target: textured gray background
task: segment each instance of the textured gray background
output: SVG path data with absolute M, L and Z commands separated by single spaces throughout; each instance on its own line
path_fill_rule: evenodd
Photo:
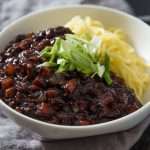
M 85 150 L 128 150 L 137 140 L 141 135 L 143 131 L 146 127 L 147 126 L 149 121 L 146 121 L 141 125 L 129 131 L 124 132 L 116 134 L 87 138 L 81 140 L 79 139 L 75 140 L 59 141 L 44 143 L 43 143 L 38 140 L 37 139 L 37 135 L 18 126 L 4 115 L 4 114 L 1 109 L 0 112 L 0 150 L 40 150 L 44 149 L 49 150 Z M 17 18 L 26 14 L 32 11 L 55 5 L 60 5 L 77 4 L 81 3 L 82 4 L 92 3 L 93 4 L 98 4 L 119 9 L 125 11 L 129 13 L 133 13 L 133 12 L 126 2 L 122 0 L 0 0 L 0 30 L 8 24 Z

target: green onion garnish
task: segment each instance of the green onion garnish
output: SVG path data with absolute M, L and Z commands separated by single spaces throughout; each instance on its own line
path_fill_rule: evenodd
M 108 85 L 111 85 L 112 81 L 110 77 L 109 70 L 109 58 L 107 54 L 104 61 L 104 65 L 99 64 L 99 58 L 97 52 L 98 44 L 99 44 L 98 40 L 93 40 L 98 42 L 88 41 L 86 40 L 81 38 L 76 35 L 69 34 L 65 34 L 65 39 L 59 37 L 55 39 L 55 42 L 53 46 L 49 46 L 44 48 L 40 53 L 41 57 L 43 57 L 45 61 L 44 63 L 39 65 L 40 66 L 53 67 L 55 68 L 57 72 L 65 72 L 72 71 L 76 70 L 88 76 L 94 77 L 92 76 L 98 75 L 99 77 L 103 77 Z

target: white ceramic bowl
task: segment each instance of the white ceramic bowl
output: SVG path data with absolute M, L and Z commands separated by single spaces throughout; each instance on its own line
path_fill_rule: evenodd
M 54 26 L 63 25 L 71 18 L 76 15 L 86 16 L 90 16 L 103 22 L 105 26 L 112 26 L 121 28 L 128 34 L 129 40 L 134 47 L 140 55 L 144 57 L 148 61 L 150 61 L 150 27 L 146 24 L 136 18 L 119 11 L 103 7 L 99 7 L 95 6 L 86 5 L 84 6 L 70 6 L 64 7 L 50 8 L 33 13 L 19 19 L 14 22 L 6 27 L 0 34 L 0 50 L 4 48 L 16 35 L 21 33 L 36 32 L 43 29 Z M 0 99 L 0 104 L 1 108 L 5 110 L 12 120 L 13 120 L 21 126 L 28 128 L 38 133 L 42 136 L 46 138 L 55 139 L 59 139 L 80 137 L 96 135 L 107 133 L 118 132 L 116 131 L 126 130 L 134 126 L 139 123 L 150 114 L 150 103 L 147 103 L 141 108 L 137 111 L 133 113 L 119 119 L 105 123 L 98 124 L 85 126 L 67 126 L 51 124 L 46 123 L 26 116 L 17 112 L 8 106 Z M 147 102 L 150 97 L 149 93 L 146 98 Z

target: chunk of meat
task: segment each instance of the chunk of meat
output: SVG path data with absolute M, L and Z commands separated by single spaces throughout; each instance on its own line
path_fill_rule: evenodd
M 1 85 L 2 89 L 6 89 L 11 87 L 14 83 L 13 79 L 11 78 L 5 78 L 7 79 L 3 79 L 1 82 Z
M 47 103 L 42 103 L 40 107 L 39 106 L 39 110 L 43 113 L 48 113 L 49 111 L 49 107 Z
M 14 96 L 15 94 L 15 89 L 16 88 L 12 87 L 5 90 L 5 97 L 10 98 Z
M 13 75 L 15 72 L 15 68 L 16 70 L 15 65 L 11 64 L 7 64 L 5 70 L 6 74 L 11 75 Z
M 77 83 L 75 79 L 72 79 L 68 81 L 67 82 L 64 87 L 65 91 L 71 93 L 73 93 L 75 90 L 77 86 Z
M 45 82 L 43 78 L 36 77 L 33 81 L 32 84 L 37 86 L 41 88 L 45 87 Z
M 52 98 L 57 96 L 58 94 L 57 90 L 51 89 L 50 89 L 46 91 L 46 95 L 48 98 Z

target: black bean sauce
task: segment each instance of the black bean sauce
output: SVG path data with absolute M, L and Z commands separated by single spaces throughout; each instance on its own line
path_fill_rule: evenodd
M 133 91 L 125 86 L 124 82 L 120 78 L 116 77 L 112 72 L 111 75 L 113 82 L 112 86 L 108 86 L 101 78 L 97 77 L 93 78 L 87 77 L 82 74 L 78 72 L 72 72 L 57 74 L 53 68 L 40 68 L 36 67 L 44 61 L 39 55 L 40 51 L 47 46 L 53 45 L 55 37 L 63 36 L 68 33 L 72 33 L 68 28 L 60 27 L 55 28 L 51 28 L 41 32 L 37 33 L 31 33 L 24 35 L 18 35 L 15 41 L 10 42 L 10 43 L 5 50 L 0 56 L 0 98 L 11 107 L 17 111 L 31 117 L 44 121 L 56 124 L 71 125 L 86 125 L 109 121 L 124 116 L 137 110 L 141 105 L 137 99 Z

